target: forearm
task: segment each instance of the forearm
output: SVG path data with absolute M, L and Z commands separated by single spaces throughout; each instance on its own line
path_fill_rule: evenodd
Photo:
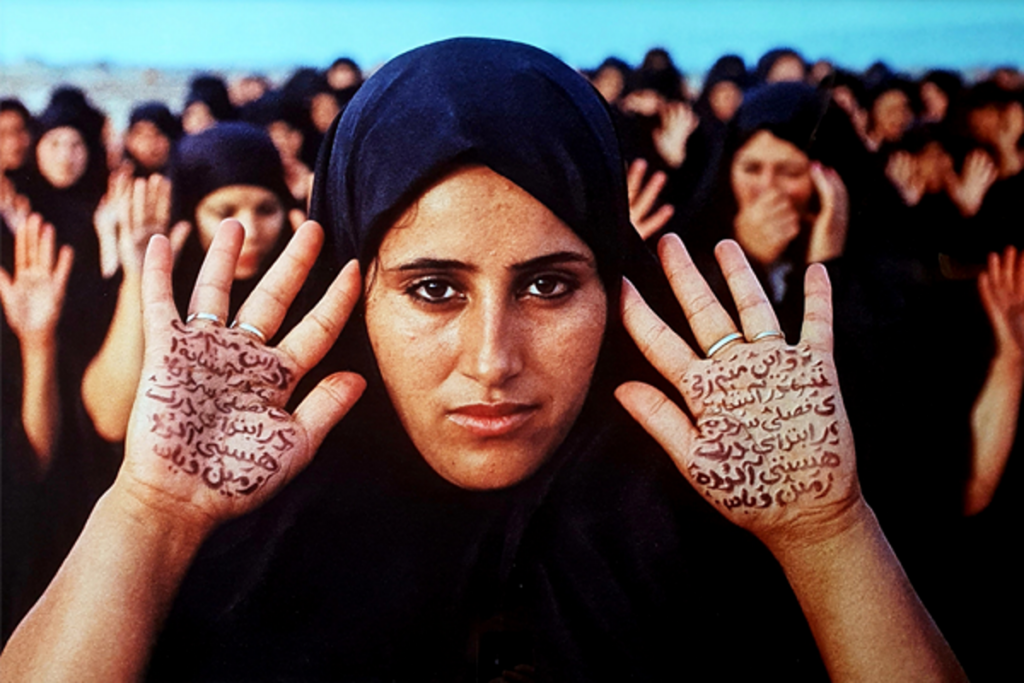
M 124 439 L 141 372 L 144 350 L 141 304 L 141 283 L 139 275 L 126 271 L 119 293 L 118 300 L 111 325 L 100 351 L 87 368 L 83 379 L 82 394 L 84 405 L 92 420 L 98 433 L 107 440 L 112 442 Z
M 22 422 L 28 441 L 36 455 L 40 471 L 45 472 L 49 467 L 58 438 L 61 420 L 60 392 L 57 377 L 57 344 L 55 338 L 22 345 L 23 388 L 22 403 Z
M 954 655 L 912 587 L 869 507 L 861 499 L 847 527 L 832 537 L 797 547 L 774 551 L 784 570 L 807 618 L 832 681 L 965 681 L 966 677 Z
M 992 500 L 1006 466 L 1016 435 L 1024 376 L 1024 360 L 1017 354 L 997 353 L 991 363 L 982 389 L 972 408 L 971 417 L 972 445 L 971 470 L 965 490 L 964 507 L 965 514 L 971 515 L 983 511 Z
M 186 527 L 163 518 L 114 485 L 98 502 L 76 544 L 41 599 L 17 628 L 0 657 L 3 681 L 135 681 L 143 674 L 153 642 L 181 581 L 209 528 Z

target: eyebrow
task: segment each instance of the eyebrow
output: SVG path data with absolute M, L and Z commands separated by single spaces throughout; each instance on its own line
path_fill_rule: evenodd
M 529 271 L 566 263 L 582 263 L 593 267 L 593 259 L 581 253 L 570 251 L 562 251 L 540 256 L 511 266 L 511 270 L 518 272 Z M 385 270 L 404 272 L 431 270 L 451 270 L 467 272 L 474 272 L 478 270 L 476 266 L 452 259 L 440 259 L 425 257 L 416 259 L 392 268 L 386 268 Z

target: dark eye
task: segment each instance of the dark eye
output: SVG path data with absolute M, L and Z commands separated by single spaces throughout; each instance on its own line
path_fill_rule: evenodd
M 549 275 L 545 275 L 536 278 L 529 282 L 525 290 L 525 295 L 536 297 L 543 299 L 555 299 L 570 293 L 573 288 L 569 282 L 563 278 Z
M 257 208 L 257 213 L 262 216 L 271 216 L 277 213 L 278 209 L 278 205 L 274 202 L 264 202 L 259 204 Z
M 449 283 L 443 280 L 435 279 L 419 281 L 407 290 L 409 294 L 418 299 L 430 303 L 445 303 L 453 300 L 459 296 L 459 292 Z

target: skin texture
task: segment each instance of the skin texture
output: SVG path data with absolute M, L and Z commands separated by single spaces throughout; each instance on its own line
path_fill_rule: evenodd
M 36 152 L 39 171 L 55 188 L 62 189 L 70 187 L 80 180 L 86 169 L 88 162 L 88 150 L 80 133 L 72 127 L 65 126 L 50 130 L 40 138 Z
M 262 187 L 242 185 L 234 185 L 220 188 L 202 199 L 195 210 L 199 239 L 204 249 L 208 249 L 221 221 L 231 218 L 240 221 L 245 228 L 245 242 L 236 266 L 235 279 L 243 280 L 253 277 L 259 269 L 261 263 L 277 242 L 285 223 L 285 214 L 280 201 L 274 193 Z
M 542 204 L 507 179 L 483 167 L 469 167 L 451 175 L 428 190 L 386 234 L 368 280 L 365 323 L 386 386 L 405 429 L 426 461 L 444 478 L 466 489 L 490 489 L 511 486 L 532 474 L 561 443 L 582 407 L 593 373 L 606 324 L 607 302 L 592 253 L 584 242 Z

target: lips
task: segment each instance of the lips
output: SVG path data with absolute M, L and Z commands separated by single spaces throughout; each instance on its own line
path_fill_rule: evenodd
M 485 404 L 473 404 L 459 407 L 448 412 L 447 417 L 453 423 L 479 438 L 496 438 L 511 434 L 532 418 L 539 408 L 533 404 L 509 403 L 487 403 Z

